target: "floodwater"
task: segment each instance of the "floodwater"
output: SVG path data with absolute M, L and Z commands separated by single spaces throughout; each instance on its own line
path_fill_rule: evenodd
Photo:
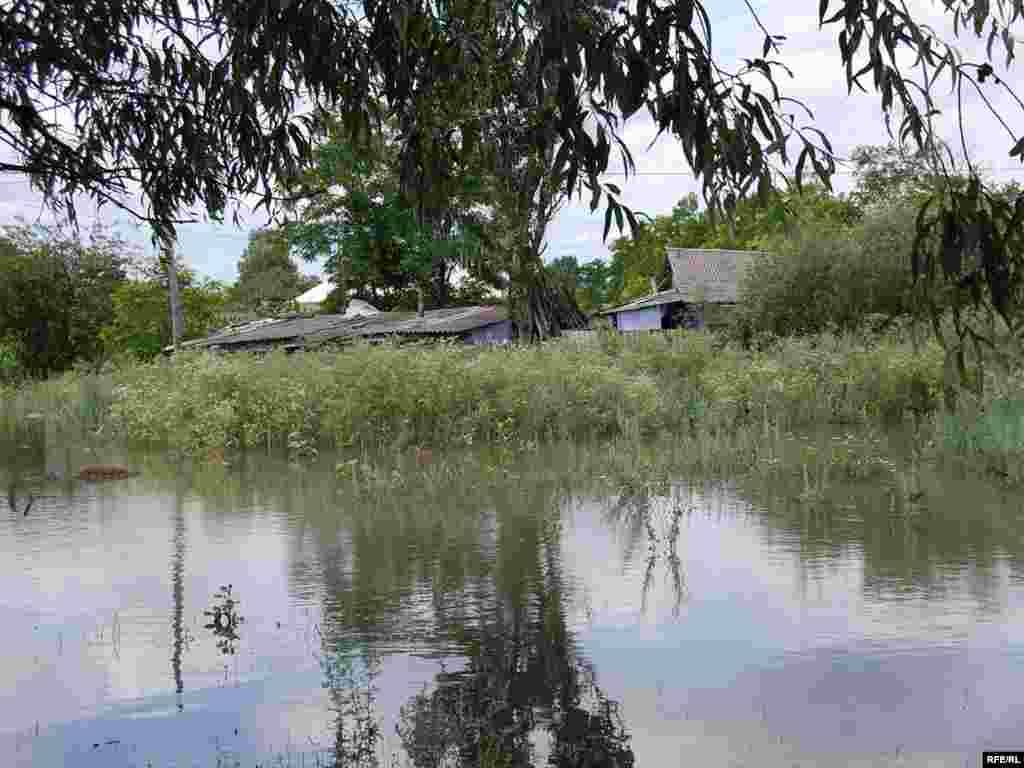
M 687 472 L 669 444 L 641 447 L 616 445 L 542 447 L 520 455 L 475 451 L 383 463 L 331 455 L 298 462 L 258 455 L 234 456 L 227 467 L 93 446 L 64 447 L 57 458 L 17 446 L 7 450 L 0 518 L 0 764 L 17 766 L 496 765 L 801 765 L 977 765 L 982 749 L 1024 749 L 1024 499 L 937 466 L 916 469 L 914 501 L 897 492 L 908 476 L 899 468 L 861 481 L 831 481 L 823 493 L 808 495 L 800 472 L 722 480 Z M 45 478 L 45 470 L 99 460 L 128 460 L 141 475 L 105 484 Z

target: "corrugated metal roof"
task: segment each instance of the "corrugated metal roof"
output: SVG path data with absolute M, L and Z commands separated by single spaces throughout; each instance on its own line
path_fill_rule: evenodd
M 427 335 L 453 335 L 463 333 L 508 320 L 508 309 L 503 306 L 476 306 L 438 309 L 426 311 L 422 318 L 411 312 L 401 312 L 383 313 L 351 323 L 340 324 L 308 338 L 313 342 L 359 336 L 370 337 L 394 334 L 406 336 Z
M 461 307 L 440 309 L 425 313 L 422 318 L 415 316 L 401 324 L 395 332 L 401 334 L 443 334 L 462 333 L 507 320 L 509 316 L 507 308 L 503 306 L 493 305 L 491 306 Z
M 685 295 L 673 288 L 668 290 L 646 296 L 623 305 L 600 311 L 598 315 L 616 314 L 629 311 L 634 311 L 676 302 L 686 301 Z
M 739 283 L 743 273 L 764 252 L 716 249 L 690 249 L 668 248 L 667 252 L 672 272 L 673 288 L 681 292 L 685 301 L 693 302 L 704 301 L 714 303 L 734 303 L 738 300 Z
M 311 344 L 357 337 L 376 337 L 393 334 L 406 335 L 444 335 L 459 334 L 507 320 L 509 311 L 503 306 L 482 306 L 450 308 L 426 311 L 422 318 L 411 312 L 383 312 L 370 316 L 353 318 L 342 315 L 321 315 L 313 317 L 288 319 L 216 335 L 189 343 L 189 347 L 225 347 L 270 342 L 304 341 Z
M 252 328 L 246 328 L 239 332 L 220 334 L 203 340 L 198 346 L 233 345 L 267 341 L 279 341 L 302 337 L 324 330 L 347 320 L 344 315 L 319 315 L 319 316 L 284 319 Z

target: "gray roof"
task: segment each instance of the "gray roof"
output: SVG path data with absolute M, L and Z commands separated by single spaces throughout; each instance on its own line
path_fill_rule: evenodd
M 673 288 L 668 290 L 649 295 L 632 301 L 628 303 L 598 312 L 599 315 L 613 314 L 644 309 L 666 304 L 686 301 L 685 295 Z
M 740 280 L 744 272 L 764 252 L 714 249 L 690 249 L 668 248 L 667 252 L 673 280 L 673 288 L 633 300 L 629 303 L 601 311 L 599 315 L 615 314 L 623 312 L 634 311 L 676 302 L 696 303 L 702 301 L 713 303 L 735 303 L 738 299 Z
M 390 312 L 362 318 L 333 326 L 308 337 L 311 343 L 354 337 L 377 337 L 394 334 L 405 336 L 426 336 L 457 335 L 508 320 L 508 309 L 503 306 L 472 306 L 447 308 L 425 311 L 423 317 L 419 317 L 413 312 Z
M 508 312 L 504 306 L 478 306 L 449 308 L 425 311 L 423 317 L 418 317 L 415 312 L 384 312 L 364 317 L 348 317 L 338 314 L 285 319 L 215 334 L 204 339 L 188 342 L 182 347 L 226 347 L 265 343 L 316 343 L 360 337 L 378 337 L 393 334 L 411 336 L 457 335 L 507 320 Z
M 310 317 L 300 317 L 274 320 L 269 322 L 258 321 L 247 325 L 239 329 L 229 329 L 203 339 L 190 341 L 181 346 L 186 347 L 229 346 L 272 341 L 282 341 L 303 337 L 330 327 L 346 320 L 343 315 L 321 315 Z
M 756 258 L 763 256 L 764 252 L 735 250 L 667 248 L 668 256 L 672 272 L 673 287 L 684 295 L 684 300 L 689 302 L 734 303 L 738 300 L 740 279 Z M 700 296 L 702 287 L 704 295 Z

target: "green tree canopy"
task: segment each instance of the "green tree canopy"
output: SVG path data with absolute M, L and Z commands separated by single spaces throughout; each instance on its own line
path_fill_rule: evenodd
M 300 294 L 317 283 L 316 278 L 308 278 L 300 273 L 296 264 L 290 257 L 290 245 L 284 232 L 268 229 L 263 229 L 250 234 L 249 242 L 238 263 L 239 277 L 234 291 L 237 299 L 242 305 L 254 310 L 277 310 L 291 302 Z
M 147 360 L 156 357 L 172 340 L 166 281 L 155 278 L 125 280 L 116 287 L 111 296 L 113 312 L 110 321 L 102 330 L 102 341 L 111 354 L 126 354 L 139 359 Z M 210 330 L 222 327 L 228 294 L 222 285 L 214 281 L 199 280 L 192 271 L 183 269 L 179 273 L 185 322 L 182 340 L 204 337 Z
M 111 294 L 126 278 L 126 268 L 136 252 L 128 243 L 100 228 L 94 229 L 87 241 L 52 227 L 16 225 L 4 227 L 0 240 L 0 338 L 13 343 L 19 363 L 29 375 L 39 377 L 70 367 L 77 360 L 98 360 L 103 352 L 99 336 L 100 329 L 111 320 L 113 313 Z
M 415 302 L 416 288 L 429 293 L 432 306 L 444 306 L 451 298 L 450 277 L 455 266 L 470 266 L 471 276 L 485 281 L 492 276 L 479 268 L 485 261 L 469 258 L 469 253 L 482 247 L 479 234 L 487 215 L 480 210 L 480 182 L 469 173 L 463 174 L 460 188 L 452 190 L 443 219 L 428 229 L 417 218 L 416 203 L 401 190 L 398 145 L 393 133 L 384 134 L 370 147 L 358 152 L 331 128 L 316 148 L 313 163 L 288 184 L 292 190 L 303 190 L 304 203 L 293 206 L 282 230 L 299 255 L 308 260 L 326 257 L 325 269 L 344 290 L 386 309 Z

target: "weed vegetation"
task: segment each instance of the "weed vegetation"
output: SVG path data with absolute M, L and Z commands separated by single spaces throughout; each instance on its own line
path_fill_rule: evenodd
M 482 349 L 449 344 L 424 346 L 358 345 L 336 352 L 265 355 L 188 353 L 150 363 L 127 364 L 100 375 L 81 369 L 44 382 L 1 389 L 0 429 L 12 437 L 40 418 L 55 420 L 62 430 L 101 432 L 135 442 L 202 455 L 223 450 L 261 448 L 311 455 L 322 449 L 401 450 L 410 446 L 459 447 L 486 444 L 521 446 L 556 440 L 619 437 L 637 441 L 659 433 L 700 435 L 708 446 L 748 429 L 789 431 L 826 424 L 889 426 L 913 422 L 921 440 L 951 455 L 978 460 L 1000 476 L 1020 480 L 1016 468 L 1024 454 L 1024 376 L 991 372 L 983 399 L 962 397 L 955 415 L 941 407 L 949 376 L 942 347 L 922 330 L 897 324 L 884 333 L 821 333 L 787 340 L 763 335 L 749 350 L 720 336 L 688 330 L 623 336 L 610 331 L 533 346 Z

